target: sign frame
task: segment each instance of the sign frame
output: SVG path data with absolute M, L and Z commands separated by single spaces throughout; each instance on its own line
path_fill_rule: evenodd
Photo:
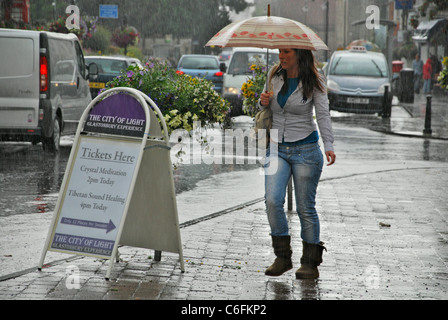
M 127 245 L 156 250 L 178 253 L 181 271 L 184 272 L 184 264 L 170 152 L 170 145 L 167 127 L 160 109 L 149 97 L 136 89 L 119 87 L 111 89 L 98 95 L 87 107 L 80 120 L 63 180 L 42 255 L 37 270 L 42 269 L 47 251 L 53 251 L 109 259 L 110 263 L 105 278 L 109 279 L 120 245 Z M 78 186 L 83 183 L 83 178 L 75 176 L 84 162 L 104 161 L 107 167 L 114 150 L 119 160 L 124 159 L 135 162 L 132 174 L 120 187 L 129 185 L 126 195 L 115 195 L 123 205 L 109 211 L 106 221 L 97 221 L 85 218 L 89 211 L 82 212 L 77 198 L 72 201 L 71 196 L 83 198 L 82 193 L 77 193 L 75 189 L 67 189 L 73 185 Z M 117 100 L 120 94 L 132 97 L 143 110 L 145 121 L 127 118 L 139 124 L 134 130 L 143 130 L 141 137 L 117 132 L 86 131 L 88 120 L 97 117 L 93 112 L 97 106 L 99 110 L 107 110 L 107 99 L 113 97 Z M 93 199 L 115 201 L 110 194 L 96 194 L 93 188 Z M 112 233 L 105 240 L 93 237 L 97 232 Z M 121 211 L 120 223 L 115 225 L 116 218 L 108 220 L 110 215 L 119 216 Z M 106 254 L 101 254 L 100 246 L 107 247 Z M 96 170 L 103 172 L 108 169 L 98 166 Z M 68 230 L 68 234 L 56 232 L 59 230 Z M 106 183 L 112 179 L 99 178 Z M 108 208 L 102 204 L 95 209 Z M 152 185 L 154 181 L 159 181 L 158 185 Z M 149 189 L 154 195 L 146 193 Z M 127 157 L 122 156 L 124 149 Z M 111 99 L 111 104 L 118 102 Z M 120 113 L 124 110 L 120 105 Z M 156 168 L 154 162 L 159 164 Z M 72 172 L 76 168 L 77 172 Z

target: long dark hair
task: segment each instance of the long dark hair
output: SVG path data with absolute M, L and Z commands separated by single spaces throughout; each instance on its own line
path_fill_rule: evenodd
M 322 92 L 326 92 L 326 90 L 322 83 L 319 79 L 320 79 L 319 73 L 316 66 L 316 62 L 313 54 L 311 50 L 301 49 L 292 49 L 296 52 L 298 67 L 299 65 L 299 77 L 303 87 L 303 92 L 306 97 L 311 97 L 316 87 Z M 281 93 L 286 93 L 288 86 L 287 75 L 286 70 L 283 69 L 280 64 L 274 66 L 274 69 L 271 74 L 271 80 L 274 75 L 283 76 L 284 84 L 281 90 Z

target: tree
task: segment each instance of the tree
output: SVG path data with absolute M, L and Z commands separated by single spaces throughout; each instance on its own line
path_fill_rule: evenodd
M 167 33 L 176 38 L 186 37 L 193 38 L 199 42 L 199 46 L 203 47 L 210 38 L 223 27 L 230 23 L 229 12 L 233 10 L 238 13 L 247 8 L 249 4 L 244 0 L 143 0 L 109 0 L 107 4 L 114 4 L 118 5 L 118 12 L 119 16 L 118 20 L 112 19 L 100 19 L 100 23 L 106 25 L 111 30 L 128 25 L 134 26 L 138 31 L 141 37 L 164 37 Z M 98 15 L 99 5 L 104 1 L 96 0 L 78 0 L 77 3 L 81 11 L 81 15 L 86 15 L 93 16 Z
M 418 27 L 420 17 L 425 17 L 428 15 L 429 19 L 431 20 L 436 16 L 438 12 L 448 10 L 448 1 L 446 0 L 424 0 L 423 4 L 418 8 L 417 15 L 412 18 L 411 23 L 414 29 Z

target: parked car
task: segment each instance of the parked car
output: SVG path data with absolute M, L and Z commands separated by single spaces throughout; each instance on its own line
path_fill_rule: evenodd
M 334 52 L 326 69 L 327 82 L 330 110 L 334 110 L 342 112 L 369 114 L 377 113 L 384 116 L 390 116 L 390 108 L 393 96 L 391 84 L 392 79 L 385 56 L 381 53 L 368 51 L 363 47 L 354 47 L 350 50 L 338 51 Z M 389 95 L 385 96 L 386 86 Z
M 92 96 L 92 98 L 96 97 L 101 89 L 105 88 L 105 84 L 121 74 L 120 72 L 127 69 L 130 65 L 135 64 L 143 68 L 141 61 L 139 59 L 130 57 L 122 56 L 86 56 L 85 59 L 87 66 L 94 62 L 98 67 L 98 77 L 93 81 L 91 81 L 89 85 Z
M 221 94 L 222 93 L 223 77 L 226 70 L 225 64 L 219 62 L 218 57 L 211 55 L 190 54 L 181 56 L 177 68 L 177 73 L 182 74 L 187 74 L 193 77 L 204 78 L 212 82 L 216 91 Z
M 242 107 L 243 103 L 243 99 L 240 94 L 242 86 L 252 74 L 250 67 L 253 63 L 266 65 L 267 59 L 267 49 L 253 48 L 240 47 L 238 48 L 234 48 L 232 56 L 229 63 L 229 67 L 225 76 L 224 77 L 224 82 L 223 97 L 231 103 L 232 107 L 230 116 L 232 117 L 242 115 L 243 113 Z M 279 62 L 279 50 L 269 50 L 269 67 Z
M 82 49 L 77 37 L 73 34 L 65 34 L 24 30 L 0 29 L 0 140 L 30 141 L 34 144 L 41 142 L 44 150 L 53 152 L 59 149 L 60 135 L 75 134 L 82 113 L 91 101 L 91 96 L 88 83 L 88 75 Z
M 225 63 L 226 65 L 227 68 L 231 57 L 233 53 L 233 48 L 223 48 L 222 51 L 218 57 L 220 63 Z

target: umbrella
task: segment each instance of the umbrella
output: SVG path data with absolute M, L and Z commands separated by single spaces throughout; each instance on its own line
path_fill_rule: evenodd
M 270 9 L 268 5 L 268 16 L 254 17 L 230 24 L 225 27 L 209 40 L 206 46 L 230 47 L 255 47 L 271 49 L 281 49 L 292 48 L 314 50 L 328 50 L 328 48 L 316 33 L 309 27 L 297 21 L 281 17 L 270 16 Z

